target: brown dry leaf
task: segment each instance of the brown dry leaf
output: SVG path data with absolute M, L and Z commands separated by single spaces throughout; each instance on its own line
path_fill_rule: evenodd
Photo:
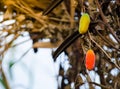
M 20 14 L 20 15 L 16 17 L 16 19 L 19 23 L 20 22 L 24 21 L 26 17 L 25 16 L 24 14 Z

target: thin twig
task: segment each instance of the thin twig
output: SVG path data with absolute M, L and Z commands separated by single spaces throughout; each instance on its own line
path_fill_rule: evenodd
M 70 23 L 70 21 L 66 19 L 61 19 L 53 17 L 50 17 L 47 19 L 60 22 Z
M 89 86 L 90 89 L 95 89 L 92 84 L 89 83 L 89 82 L 93 82 L 92 81 L 88 73 L 86 75 L 87 82 L 88 80 Z
M 118 81 L 116 81 L 114 85 L 114 89 L 118 89 L 117 88 Z
M 96 85 L 102 88 L 109 89 L 110 89 L 110 87 L 100 84 L 99 84 L 95 82 L 90 82 L 88 83 Z
M 71 11 L 70 15 L 71 13 L 71 19 L 70 20 L 71 24 L 71 28 L 75 27 L 74 26 L 74 19 L 75 9 L 77 5 L 77 4 L 76 0 L 70 0 L 70 5 L 71 9 L 70 13 Z
M 23 57 L 30 51 L 32 47 L 30 47 L 20 58 L 13 63 L 14 64 L 22 60 Z
M 104 41 L 115 49 L 119 51 L 120 51 L 120 49 L 117 48 L 112 44 L 107 40 L 109 39 L 105 39 L 96 29 L 96 31 L 98 34 Z
M 29 41 L 30 40 L 32 39 L 28 39 L 26 40 L 13 45 L 12 47 L 15 47 L 19 45 Z

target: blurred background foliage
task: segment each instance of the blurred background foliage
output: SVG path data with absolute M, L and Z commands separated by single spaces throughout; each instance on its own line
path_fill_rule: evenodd
M 0 0 L 0 13 L 3 17 L 3 18 L 0 23 L 0 55 L 1 61 L 0 59 L 1 71 L 0 69 L 1 76 L 0 80 L 2 84 L 7 88 L 5 89 L 10 89 L 9 84 L 2 68 L 2 63 L 4 56 L 8 50 L 9 48 L 14 47 L 23 43 L 29 40 L 33 40 L 33 48 L 35 53 L 37 52 L 37 48 L 54 48 L 59 47 L 59 46 L 65 39 L 66 38 L 77 30 L 78 30 L 79 26 L 79 20 L 81 16 L 81 15 L 84 11 L 90 15 L 91 22 L 89 28 L 89 32 L 81 37 L 80 37 L 73 42 L 65 51 L 65 53 L 68 57 L 68 61 L 69 61 L 71 66 L 67 71 L 67 72 L 64 71 L 64 67 L 60 65 L 59 75 L 63 77 L 63 79 L 61 85 L 61 89 L 71 89 L 70 85 L 72 84 L 70 83 L 75 83 L 75 89 L 77 89 L 85 83 L 83 80 L 82 76 L 86 77 L 86 81 L 89 85 L 89 89 L 95 89 L 95 85 L 99 86 L 103 89 L 120 89 L 120 81 L 119 83 L 120 77 L 120 1 L 118 0 L 61 0 L 62 3 L 58 4 L 49 14 L 45 15 L 43 13 L 47 8 L 52 2 L 56 2 L 58 0 Z M 89 48 L 93 49 L 96 55 L 96 63 L 95 67 L 93 71 L 99 75 L 100 80 L 100 84 L 93 82 L 90 78 L 89 73 L 86 69 L 84 63 L 85 56 L 86 52 Z M 12 45 L 12 44 L 17 38 L 21 36 L 24 37 L 24 36 L 25 31 L 29 33 L 30 39 L 27 40 L 17 44 Z M 50 39 L 50 42 L 39 42 L 41 41 L 38 41 L 43 39 Z M 111 73 L 115 68 L 117 73 L 116 75 L 112 75 Z M 14 21 L 9 24 L 4 23 L 8 21 Z M 68 82 L 67 84 L 63 81 L 67 78 Z M 13 64 L 15 63 L 10 63 L 10 68 Z M 9 39 L 10 38 L 9 42 L 7 39 Z

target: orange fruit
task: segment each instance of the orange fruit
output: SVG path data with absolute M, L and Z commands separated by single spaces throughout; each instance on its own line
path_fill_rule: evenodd
M 95 65 L 95 54 L 93 50 L 91 49 L 87 51 L 85 59 L 85 63 L 86 69 L 90 70 L 94 69 Z

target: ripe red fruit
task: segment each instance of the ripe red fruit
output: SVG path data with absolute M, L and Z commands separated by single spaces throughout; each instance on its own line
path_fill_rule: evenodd
M 85 61 L 85 65 L 88 70 L 92 70 L 94 68 L 95 64 L 95 54 L 93 50 L 91 49 L 87 51 Z

